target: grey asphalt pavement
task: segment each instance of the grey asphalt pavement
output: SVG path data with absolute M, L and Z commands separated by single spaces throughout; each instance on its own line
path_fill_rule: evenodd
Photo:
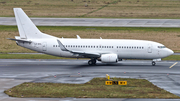
M 151 66 L 151 61 L 145 60 L 140 61 L 136 60 L 128 60 L 120 62 L 116 64 L 105 64 L 98 62 L 96 66 L 87 66 L 87 60 L 71 60 L 67 59 L 63 60 L 56 60 L 26 59 L 0 59 L 0 101 L 7 101 L 5 100 L 12 101 L 38 101 L 36 100 L 45 101 L 53 100 L 56 101 L 83 101 L 87 100 L 92 101 L 99 101 L 103 100 L 104 101 L 108 100 L 117 101 L 179 101 L 180 99 L 127 99 L 125 98 L 121 99 L 117 98 L 113 99 L 108 99 L 84 98 L 81 99 L 77 98 L 51 98 L 53 99 L 47 98 L 15 98 L 9 97 L 2 92 L 7 89 L 22 83 L 25 82 L 43 82 L 64 83 L 74 83 L 79 84 L 84 83 L 96 77 L 105 77 L 107 73 L 112 77 L 133 78 L 144 79 L 148 80 L 159 87 L 177 95 L 180 96 L 180 83 L 179 79 L 180 75 L 180 66 L 179 61 L 167 61 L 157 62 L 157 66 Z M 178 63 L 172 67 L 172 65 L 177 62 Z
M 180 20 L 178 19 L 123 19 L 101 18 L 31 18 L 35 25 L 40 26 L 94 26 L 111 27 L 180 27 Z M 0 17 L 0 25 L 16 25 L 15 18 L 13 17 Z

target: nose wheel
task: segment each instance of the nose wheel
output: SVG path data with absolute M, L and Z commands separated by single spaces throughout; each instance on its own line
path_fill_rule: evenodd
M 156 62 L 154 61 L 152 61 L 152 66 L 155 66 L 156 64 Z
M 96 65 L 96 59 L 92 59 L 88 61 L 88 64 L 91 65 Z

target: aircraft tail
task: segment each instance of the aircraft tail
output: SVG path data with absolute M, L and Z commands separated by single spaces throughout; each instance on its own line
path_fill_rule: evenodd
M 39 30 L 35 25 L 25 13 L 21 8 L 14 8 L 14 12 L 16 21 L 18 28 L 21 40 L 22 39 L 32 39 L 39 38 L 37 39 L 42 38 L 47 38 L 51 36 L 46 34 L 45 34 L 40 31 Z

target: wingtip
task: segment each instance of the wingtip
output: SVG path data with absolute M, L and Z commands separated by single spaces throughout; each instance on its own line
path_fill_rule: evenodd
M 77 37 L 77 39 L 81 39 L 82 38 L 78 35 L 76 35 Z
M 68 50 L 67 50 L 61 42 L 57 39 L 57 41 L 59 45 L 61 50 L 64 51 L 70 51 Z

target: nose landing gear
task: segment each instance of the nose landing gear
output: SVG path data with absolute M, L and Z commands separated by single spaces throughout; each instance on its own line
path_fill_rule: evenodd
M 156 64 L 156 62 L 154 61 L 152 61 L 152 66 L 155 66 Z

